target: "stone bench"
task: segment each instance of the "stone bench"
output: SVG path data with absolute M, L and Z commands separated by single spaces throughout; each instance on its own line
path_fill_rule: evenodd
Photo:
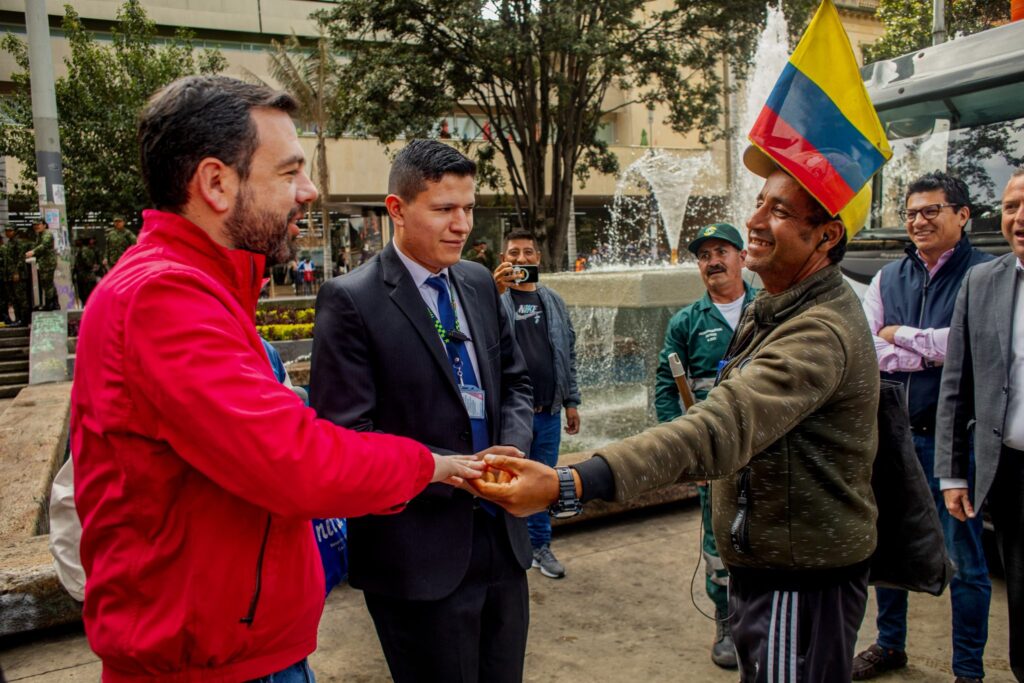
M 25 388 L 0 416 L 0 502 L 0 636 L 73 622 L 80 619 L 80 607 L 64 590 L 57 579 L 48 548 L 48 504 L 52 480 L 64 460 L 67 450 L 71 383 L 31 385 Z

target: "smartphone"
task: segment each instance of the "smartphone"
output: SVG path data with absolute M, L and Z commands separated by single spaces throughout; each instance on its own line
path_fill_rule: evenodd
M 535 265 L 517 265 L 512 268 L 513 279 L 516 284 L 531 283 L 539 282 L 539 266 Z

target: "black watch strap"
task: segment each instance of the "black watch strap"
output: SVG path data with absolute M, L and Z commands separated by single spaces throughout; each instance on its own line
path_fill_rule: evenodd
M 555 518 L 565 518 L 577 515 L 582 511 L 582 506 L 576 494 L 576 486 L 571 467 L 555 467 L 559 480 L 559 497 L 556 503 L 549 508 L 549 513 Z

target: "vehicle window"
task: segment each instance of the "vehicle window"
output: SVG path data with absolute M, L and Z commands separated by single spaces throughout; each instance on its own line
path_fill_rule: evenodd
M 961 177 L 969 186 L 974 204 L 972 233 L 999 231 L 999 199 L 1012 171 L 1024 166 L 1024 101 L 1019 96 L 1019 84 L 1012 84 L 977 92 L 960 94 L 878 112 L 893 148 L 893 159 L 882 169 L 880 200 L 875 206 L 870 231 L 904 228 L 897 212 L 903 208 L 906 186 L 912 179 L 932 170 L 942 170 Z

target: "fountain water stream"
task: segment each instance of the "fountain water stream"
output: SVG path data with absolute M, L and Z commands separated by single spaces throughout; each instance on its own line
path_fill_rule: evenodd
M 763 183 L 762 179 L 746 170 L 741 158 L 747 146 L 746 133 L 751 129 L 789 58 L 788 26 L 780 5 L 775 7 L 769 4 L 767 8 L 766 24 L 758 40 L 752 69 L 744 87 L 744 94 L 737 118 L 737 143 L 733 146 L 734 166 L 737 170 L 730 196 L 729 208 L 732 224 L 738 227 L 744 226 Z

